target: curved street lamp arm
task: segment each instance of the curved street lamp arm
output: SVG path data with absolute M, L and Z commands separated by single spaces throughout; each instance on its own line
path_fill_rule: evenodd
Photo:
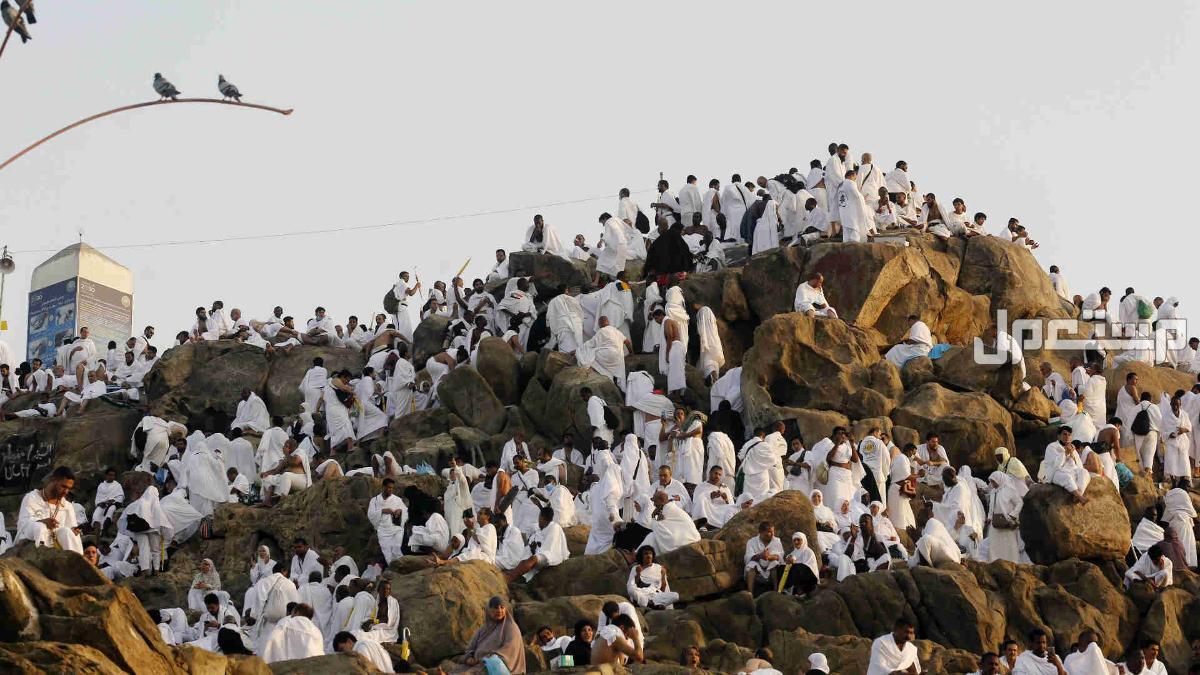
M 64 127 L 40 139 L 4 161 L 0 166 L 1 171 L 27 153 L 58 136 L 84 124 L 118 113 L 146 107 L 175 104 L 194 103 L 204 103 L 239 107 L 267 111 L 287 116 L 292 113 L 293 109 L 282 109 L 265 105 L 207 98 L 193 98 L 187 99 L 152 101 L 128 105 L 109 110 L 86 117 Z

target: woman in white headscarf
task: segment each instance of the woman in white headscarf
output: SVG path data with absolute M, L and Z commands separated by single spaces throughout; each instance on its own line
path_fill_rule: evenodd
M 637 437 L 633 434 L 627 434 L 620 445 L 620 465 L 624 494 L 622 506 L 622 514 L 625 521 L 633 518 L 635 513 L 634 500 L 639 496 L 649 495 L 651 491 L 650 469 L 651 463 L 647 455 L 641 448 Z
M 837 519 L 833 510 L 823 504 L 824 497 L 822 492 L 818 489 L 814 489 L 810 494 L 810 498 L 813 508 L 814 518 L 817 529 L 817 552 L 823 552 L 831 550 L 838 540 L 837 529 L 838 531 Z
M 986 489 L 986 483 L 974 477 L 970 465 L 962 465 L 958 472 L 958 480 L 966 485 L 966 490 L 971 494 L 970 501 L 972 507 L 968 522 L 982 538 L 986 518 L 982 500 L 979 493 L 979 489 Z
M 257 548 L 255 557 L 250 572 L 250 579 L 251 587 L 261 579 L 266 577 L 273 573 L 275 563 L 271 558 L 269 548 L 265 545 L 261 545 Z
M 664 297 L 664 310 L 667 318 L 674 320 L 680 329 L 680 337 L 685 354 L 687 351 L 689 336 L 688 328 L 690 319 L 685 306 L 683 292 L 679 286 L 672 286 L 666 290 Z
M 893 523 L 887 515 L 885 505 L 879 501 L 872 501 L 868 507 L 873 523 L 876 538 L 886 545 L 892 558 L 907 558 L 906 550 Z
M 322 393 L 330 451 L 336 451 L 342 444 L 346 444 L 347 452 L 353 449 L 354 440 L 356 436 L 350 416 L 349 408 L 344 404 L 338 394 L 351 392 L 348 382 L 344 378 L 334 374 L 327 382 Z
M 1197 513 L 1192 503 L 1188 492 L 1179 488 L 1175 488 L 1168 491 L 1164 497 L 1164 508 L 1162 520 L 1168 524 L 1175 533 L 1185 553 L 1185 559 L 1189 567 L 1197 567 L 1197 553 L 1194 529 Z
M 813 550 L 809 548 L 806 534 L 802 532 L 795 532 L 792 536 L 793 550 L 786 555 L 784 561 L 786 565 L 780 584 L 780 589 L 791 589 L 796 595 L 806 595 L 816 588 L 820 578 L 819 563 Z
M 139 498 L 128 505 L 118 522 L 118 530 L 129 535 L 138 545 L 138 567 L 143 572 L 155 572 L 161 569 L 162 559 L 166 544 L 170 542 L 174 536 L 174 528 L 170 519 L 160 504 L 157 487 L 148 486 Z M 130 519 L 134 516 L 141 520 L 136 529 L 130 530 Z
M 697 364 L 707 384 L 711 385 L 716 379 L 725 362 L 722 344 L 719 334 L 715 315 L 710 307 L 704 306 L 697 311 L 697 326 L 700 342 L 700 352 Z
M 989 512 L 991 516 L 986 545 L 987 549 L 987 561 L 1006 560 L 1015 563 L 1020 562 L 1023 546 L 1018 525 L 1024 496 L 1028 489 L 1024 481 L 1004 472 L 997 471 L 990 474 L 988 481 L 992 489 Z
M 199 570 L 194 576 L 188 594 L 188 606 L 190 610 L 205 611 L 204 596 L 221 590 L 221 583 L 220 576 L 212 560 L 205 557 L 201 562 Z
M 943 523 L 937 519 L 931 518 L 927 521 L 923 534 L 916 544 L 914 554 L 909 558 L 909 568 L 922 564 L 933 566 L 943 562 L 961 563 L 962 556 L 956 541 L 951 537 Z

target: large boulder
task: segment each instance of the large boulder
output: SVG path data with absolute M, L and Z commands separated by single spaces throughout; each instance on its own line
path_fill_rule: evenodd
M 446 409 L 464 421 L 466 425 L 478 428 L 490 434 L 495 434 L 503 430 L 507 416 L 503 404 L 497 397 L 485 379 L 475 368 L 465 364 L 457 367 L 443 377 L 438 386 L 438 398 Z
M 590 447 L 591 440 L 590 425 L 586 403 L 581 397 L 579 392 L 585 386 L 606 401 L 614 411 L 620 410 L 624 400 L 621 392 L 612 381 L 590 368 L 567 366 L 557 372 L 547 393 L 543 415 L 533 420 L 548 438 L 560 440 L 566 432 L 575 435 L 576 447 Z
M 516 603 L 513 607 L 514 618 L 524 635 L 530 636 L 541 626 L 548 626 L 554 630 L 556 634 L 570 634 L 574 627 L 575 622 L 582 618 L 586 618 L 594 622 L 600 614 L 603 604 L 608 601 L 627 602 L 627 598 L 622 595 L 598 595 L 577 594 L 569 596 L 554 598 L 544 602 L 534 601 Z
M 266 352 L 260 348 L 230 340 L 187 343 L 171 348 L 163 354 L 144 380 L 145 392 L 150 404 L 150 414 L 167 419 L 186 420 L 188 424 L 209 433 L 227 430 L 234 418 L 242 389 L 247 388 L 260 395 L 265 393 L 270 367 Z
M 992 649 L 1001 642 L 1004 634 L 1005 616 L 1002 609 L 992 605 L 972 574 L 961 567 L 934 568 L 919 566 L 908 571 L 920 599 L 913 603 L 921 628 L 920 634 L 939 643 L 956 647 L 975 653 L 982 653 Z
M 967 241 L 957 285 L 970 293 L 990 296 L 992 310 L 1006 309 L 1009 320 L 1040 317 L 1051 318 L 1066 318 L 1074 315 L 1070 304 L 1057 295 L 1046 273 L 1030 251 L 1024 247 L 997 237 L 973 237 Z
M 519 251 L 508 254 L 510 277 L 531 277 L 536 289 L 538 300 L 547 301 L 557 295 L 561 285 L 578 287 L 584 293 L 595 290 L 591 282 L 593 277 L 586 262 L 567 259 L 556 255 Z
M 1192 658 L 1192 651 L 1189 642 L 1200 635 L 1200 598 L 1180 588 L 1167 588 L 1162 593 L 1156 594 L 1151 605 L 1145 615 L 1139 630 L 1139 638 L 1157 640 L 1161 647 L 1160 659 L 1166 663 L 1171 672 L 1186 672 Z
M 529 584 L 528 589 L 534 599 L 545 601 L 560 597 L 575 595 L 582 591 L 597 595 L 624 595 L 630 566 L 619 550 L 611 549 L 605 553 L 568 558 L 561 564 L 541 570 Z M 675 585 L 675 576 L 672 568 L 670 577 L 673 589 Z
M 1035 564 L 1050 564 L 1073 557 L 1088 560 L 1111 560 L 1122 559 L 1128 551 L 1131 543 L 1129 516 L 1117 490 L 1109 480 L 1092 479 L 1085 494 L 1088 499 L 1087 504 L 1076 504 L 1072 496 L 1059 486 L 1051 484 L 1037 484 L 1031 487 L 1025 498 L 1024 507 L 1021 512 L 1020 529 L 1027 553 Z
M 975 357 L 973 347 L 951 346 L 945 353 L 932 362 L 934 376 L 938 382 L 950 389 L 958 391 L 970 391 L 986 393 L 1003 404 L 1010 404 L 1018 398 L 1022 392 L 1022 380 L 1020 367 L 1007 362 L 1000 364 L 981 363 Z
M 698 598 L 714 596 L 734 587 L 741 578 L 742 567 L 729 564 L 735 556 L 740 562 L 744 547 L 736 551 L 728 542 L 712 539 L 702 539 L 696 542 L 662 554 L 659 559 L 661 563 L 669 572 L 671 590 L 679 594 L 681 602 L 690 602 Z
M 132 433 L 142 417 L 136 409 L 114 406 L 104 402 L 97 402 L 82 414 L 72 414 L 66 417 L 15 419 L 0 423 L 0 463 L 4 468 L 0 481 L 0 509 L 14 514 L 25 492 L 42 485 L 47 475 L 57 466 L 69 466 L 76 474 L 75 494 L 87 505 L 106 468 L 115 466 L 120 474 L 134 462 L 129 455 Z M 15 519 L 9 523 L 15 527 Z
M 937 432 L 953 466 L 968 464 L 974 467 L 994 465 L 994 449 L 1001 446 L 1013 448 L 1012 415 L 990 396 L 979 392 L 955 392 L 935 383 L 927 383 L 908 393 L 902 404 L 892 412 L 891 418 L 895 424 L 928 432 Z
M 423 320 L 415 327 L 413 335 L 413 365 L 418 371 L 424 369 L 427 359 L 446 348 L 446 334 L 450 318 L 438 315 L 430 315 Z
M 816 525 L 811 502 L 806 495 L 794 490 L 785 490 L 756 505 L 743 509 L 732 518 L 715 534 L 714 539 L 727 544 L 728 569 L 736 571 L 738 578 L 744 566 L 743 559 L 747 542 L 758 534 L 758 527 L 761 522 L 769 522 L 775 526 L 777 536 L 783 541 L 789 541 L 793 532 L 804 532 L 809 541 L 816 541 Z
M 522 381 L 520 364 L 516 354 L 505 341 L 497 337 L 487 337 L 478 344 L 475 362 L 475 367 L 501 402 L 505 405 L 512 405 L 520 402 Z
M 484 561 L 470 561 L 465 563 L 438 567 L 404 575 L 384 574 L 392 583 L 392 593 L 402 609 L 402 623 L 413 630 L 410 641 L 414 661 L 421 663 L 435 663 L 463 652 L 467 644 L 484 621 L 486 604 L 492 596 L 508 599 L 507 583 L 497 567 Z
M 786 409 L 846 410 L 859 391 L 870 387 L 872 377 L 869 367 L 879 360 L 879 353 L 867 334 L 840 320 L 810 317 L 795 313 L 775 315 L 761 324 L 755 331 L 754 344 L 743 358 L 742 391 L 745 408 L 744 414 L 749 424 L 757 426 L 789 416 Z M 862 416 L 876 416 L 877 412 Z
M 304 398 L 298 388 L 306 372 L 312 367 L 314 358 L 321 358 L 327 371 L 331 373 L 345 369 L 358 376 L 365 365 L 366 360 L 362 351 L 340 347 L 298 346 L 286 352 L 276 351 L 270 359 L 268 375 L 263 398 L 272 415 L 289 416 L 299 413 Z
M 75 553 L 59 550 L 35 549 L 21 546 L 0 559 L 0 610 L 0 643 L 22 643 L 0 645 L 0 668 L 7 672 L 135 672 L 139 673 L 234 672 L 239 670 L 237 663 L 217 654 L 199 655 L 165 645 L 159 631 L 130 590 L 111 584 Z M 242 673 L 262 672 L 262 662 L 255 658 Z M 21 558 L 29 554 L 32 562 Z M 48 664 L 44 671 L 38 664 Z
M 421 440 L 442 433 L 448 433 L 452 428 L 464 426 L 463 420 L 445 408 L 440 407 L 429 410 L 416 411 L 409 414 L 396 417 L 390 423 L 387 435 L 389 449 L 396 450 L 412 446 Z

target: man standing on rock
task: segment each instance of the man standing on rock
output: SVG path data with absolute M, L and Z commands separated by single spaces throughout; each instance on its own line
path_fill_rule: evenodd
M 395 495 L 395 480 L 389 477 L 383 480 L 381 493 L 372 498 L 368 506 L 367 513 L 368 519 L 375 528 L 382 553 L 387 563 L 403 555 L 401 550 L 403 541 L 405 523 L 408 515 L 407 510 L 401 498 Z

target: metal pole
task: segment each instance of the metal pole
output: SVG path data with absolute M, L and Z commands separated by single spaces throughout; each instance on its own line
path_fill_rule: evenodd
M 5 282 L 8 275 L 5 273 L 0 273 L 0 326 L 3 326 L 3 305 Z M 7 255 L 7 246 L 4 246 L 1 254 L 0 252 L 0 260 L 3 260 Z

